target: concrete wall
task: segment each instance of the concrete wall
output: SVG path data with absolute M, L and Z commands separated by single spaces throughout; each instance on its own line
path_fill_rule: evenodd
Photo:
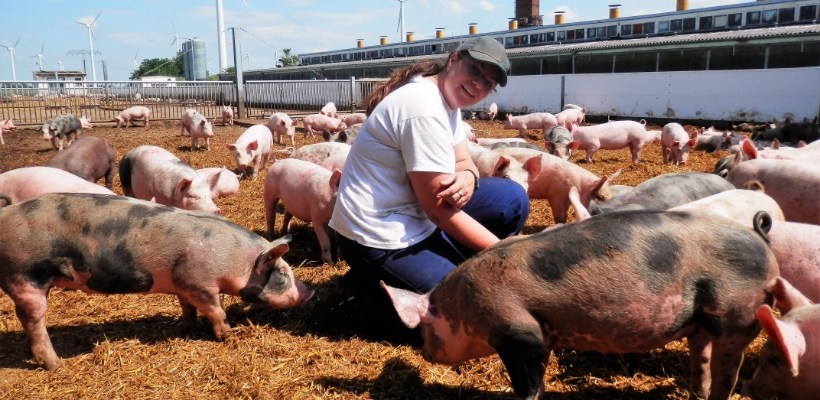
M 564 75 L 564 97 L 561 101 L 561 75 L 511 76 L 506 87 L 497 89 L 497 93 L 492 93 L 482 102 L 471 108 L 478 110 L 484 109 L 495 101 L 500 111 L 518 113 L 545 111 L 554 113 L 560 110 L 561 104 L 570 103 L 586 107 L 588 115 L 639 118 L 656 118 L 678 120 L 741 121 L 763 121 L 790 116 L 793 120 L 812 119 L 820 113 L 820 68 L 806 68 L 755 70 L 663 72 L 655 73 L 583 74 Z

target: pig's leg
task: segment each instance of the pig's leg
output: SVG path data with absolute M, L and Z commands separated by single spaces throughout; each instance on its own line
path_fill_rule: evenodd
M 687 338 L 689 347 L 690 359 L 690 375 L 691 379 L 690 386 L 692 392 L 699 398 L 707 398 L 709 395 L 709 389 L 711 385 L 711 379 L 710 364 L 712 352 L 712 348 L 711 341 L 707 334 L 702 329 Z
M 586 162 L 589 163 L 593 163 L 592 157 L 597 150 L 599 145 L 595 144 L 590 144 L 585 151 L 586 153 Z
M 210 138 L 207 137 L 203 140 L 205 140 L 205 144 L 206 150 L 210 150 Z
M 191 149 L 192 151 L 198 148 L 198 139 L 197 139 L 192 136 L 191 139 Z
M 498 327 L 491 332 L 488 342 L 498 353 L 507 370 L 517 399 L 540 399 L 544 394 L 543 381 L 545 370 L 543 363 L 547 358 L 551 349 L 545 343 L 543 335 L 536 322 L 532 321 L 535 326 L 528 324 L 524 326 L 520 325 L 511 325 Z
M 2 132 L 3 133 L 2 129 L 0 129 L 0 145 L 5 145 L 4 141 L 3 140 L 3 136 Z
M 290 146 L 295 148 L 295 142 L 294 138 L 295 134 L 293 135 L 289 135 L 289 136 L 291 140 L 292 146 Z
M 15 304 L 15 312 L 27 335 L 31 345 L 31 351 L 36 362 L 44 366 L 45 370 L 54 370 L 60 367 L 61 363 L 52 346 L 46 327 L 47 295 L 48 289 L 37 289 L 27 284 L 19 283 L 9 289 L 3 288 Z
M 180 326 L 183 331 L 188 332 L 195 326 L 196 314 L 196 307 L 190 304 L 186 299 L 179 295 L 177 295 L 178 300 L 182 309 L 182 313 L 180 319 Z
M 56 143 L 57 140 L 56 137 L 52 137 L 50 140 L 50 142 L 54 151 L 58 151 L 58 149 Z
M 149 127 L 150 122 L 150 118 L 147 114 L 145 117 L 145 128 L 148 129 Z
M 662 160 L 664 164 L 668 162 L 668 160 L 670 149 L 669 149 L 664 145 L 662 143 Z
M 643 142 L 634 142 L 630 143 L 630 148 L 632 156 L 632 162 L 633 164 L 638 163 L 641 150 L 643 146 Z
M 291 219 L 292 219 L 293 215 L 287 211 L 287 208 L 283 216 L 283 223 L 282 228 L 280 232 L 280 235 L 285 235 L 289 231 L 289 227 Z
M 185 128 L 185 124 L 181 122 L 181 129 L 180 136 L 184 136 Z
M 325 224 L 321 224 L 314 222 L 313 225 L 314 231 L 320 244 L 321 252 L 321 258 L 323 263 L 328 264 L 332 264 L 331 247 L 331 243 L 330 238 L 327 231 L 328 226 Z
M 221 305 L 218 291 L 213 294 L 201 289 L 191 289 L 193 291 L 179 295 L 185 297 L 189 304 L 197 309 L 211 321 L 217 340 L 225 339 L 231 328 L 227 320 L 226 314 Z
M 718 337 L 712 341 L 712 357 L 710 365 L 710 370 L 712 378 L 708 399 L 729 399 L 737 382 L 738 375 L 743 358 L 743 352 L 745 348 L 759 333 L 759 329 L 751 330 L 747 329 L 744 333 L 739 332 Z
M 526 132 L 526 127 L 523 127 L 519 129 L 519 134 L 520 138 L 525 138 L 527 137 Z
M 555 223 L 566 223 L 569 208 L 570 204 L 568 201 L 564 201 L 564 199 L 557 199 L 554 201 L 550 200 L 549 202 L 552 212 Z M 563 197 L 568 197 L 565 193 Z
M 276 212 L 277 214 L 276 206 L 280 198 L 274 198 L 269 201 L 267 197 L 262 200 L 264 200 L 265 213 L 266 217 L 267 229 L 266 235 L 268 240 L 272 240 L 274 236 L 275 228 Z

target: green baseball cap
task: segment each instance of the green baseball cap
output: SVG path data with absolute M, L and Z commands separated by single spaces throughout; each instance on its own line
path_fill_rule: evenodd
M 502 87 L 506 86 L 507 82 L 507 75 L 510 68 L 510 63 L 507 57 L 505 49 L 503 45 L 494 39 L 487 36 L 477 36 L 462 43 L 457 50 L 459 52 L 465 51 L 474 59 L 480 62 L 491 64 L 499 68 L 501 72 L 498 83 Z

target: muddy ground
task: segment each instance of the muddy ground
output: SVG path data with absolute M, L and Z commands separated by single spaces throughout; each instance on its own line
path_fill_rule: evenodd
M 284 257 L 294 268 L 295 275 L 318 293 L 307 306 L 288 310 L 273 310 L 252 306 L 228 295 L 222 298 L 235 334 L 223 342 L 214 341 L 210 323 L 200 315 L 196 333 L 181 332 L 176 321 L 181 312 L 174 295 L 92 295 L 59 289 L 51 291 L 47 320 L 50 336 L 64 367 L 47 373 L 32 363 L 28 342 L 8 297 L 0 293 L 0 394 L 9 399 L 122 398 L 248 398 L 271 399 L 293 398 L 384 399 L 514 399 L 510 383 L 500 358 L 494 356 L 453 367 L 433 364 L 423 360 L 415 337 L 367 323 L 374 318 L 337 305 L 341 298 L 340 279 L 349 268 L 343 261 L 322 266 L 318 243 L 310 225 L 293 219 L 291 249 Z M 676 342 L 644 354 L 604 355 L 595 352 L 555 351 L 548 362 L 545 383 L 548 399 L 688 399 L 689 365 L 686 343 Z M 84 134 L 106 138 L 113 146 L 119 158 L 137 145 L 152 144 L 167 149 L 195 168 L 234 165 L 225 145 L 232 142 L 246 129 L 239 126 L 217 126 L 211 150 L 191 151 L 190 139 L 179 136 L 179 125 L 169 122 L 153 122 L 150 128 L 115 129 L 98 125 Z M 659 144 L 655 143 L 645 148 L 639 164 L 631 164 L 628 150 L 597 152 L 594 164 L 586 164 L 580 151 L 572 159 L 599 176 L 623 169 L 615 184 L 635 185 L 659 174 L 687 171 L 710 172 L 718 159 L 727 154 L 694 152 L 685 168 L 662 164 Z M 266 230 L 262 200 L 263 173 L 256 181 L 242 181 L 239 193 L 216 201 L 225 217 L 261 235 Z M 54 153 L 36 131 L 20 129 L 5 134 L 6 146 L 0 146 L 0 173 L 18 167 L 43 165 Z M 532 233 L 554 223 L 546 201 L 535 200 L 524 233 Z M 470 121 L 483 137 L 515 137 L 518 132 L 502 129 L 502 122 Z M 748 350 L 740 378 L 750 379 L 763 338 L 758 338 Z M 317 142 L 322 138 L 305 138 L 300 128 L 296 146 Z M 542 145 L 540 131 L 530 130 L 528 142 Z M 116 177 L 114 192 L 123 193 Z

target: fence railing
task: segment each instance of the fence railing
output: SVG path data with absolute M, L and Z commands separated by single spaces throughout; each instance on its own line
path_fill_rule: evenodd
M 13 119 L 17 125 L 39 125 L 60 114 L 67 113 L 89 117 L 94 121 L 112 121 L 122 110 L 135 105 L 147 106 L 151 111 L 151 120 L 174 120 L 180 118 L 185 109 L 194 108 L 209 119 L 221 117 L 222 105 L 237 106 L 236 85 L 231 82 L 200 81 L 162 82 L 108 81 L 104 82 L 38 81 L 0 81 L 0 120 Z M 244 102 L 249 118 L 267 118 L 274 112 L 302 115 L 316 113 L 328 102 L 334 102 L 341 113 L 361 109 L 363 98 L 372 91 L 381 80 L 350 80 L 298 81 L 249 81 L 245 83 Z

